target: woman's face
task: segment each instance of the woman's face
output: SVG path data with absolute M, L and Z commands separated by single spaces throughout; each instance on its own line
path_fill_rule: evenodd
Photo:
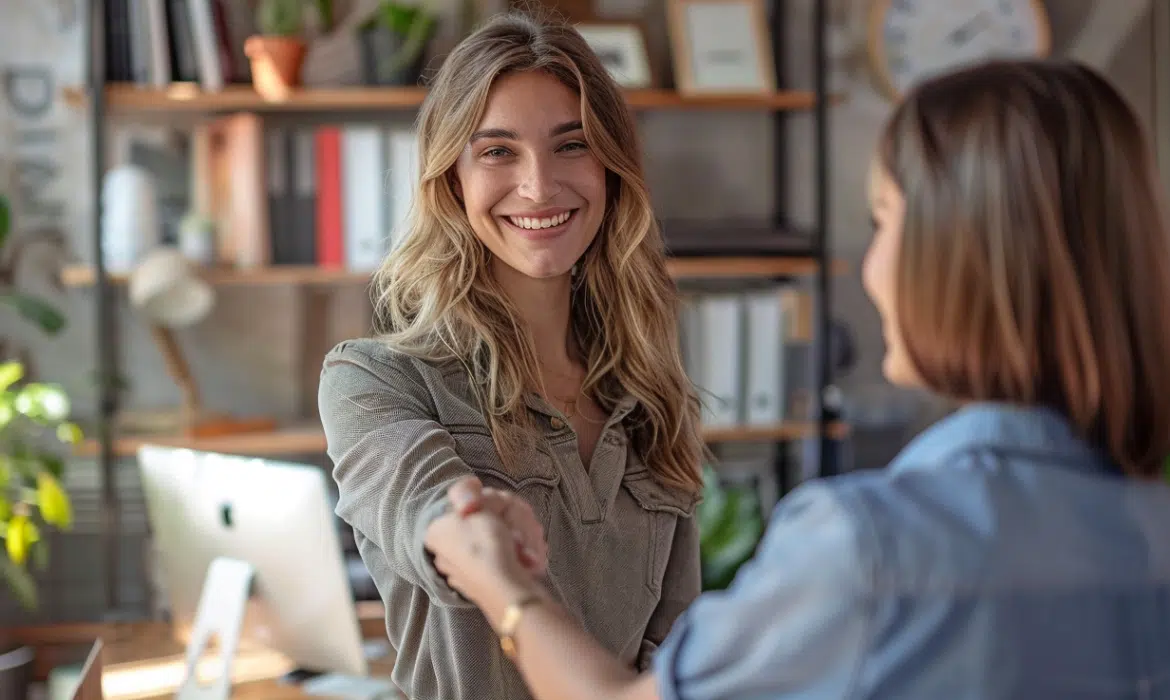
M 883 374 L 893 385 L 914 386 L 918 384 L 917 376 L 904 345 L 897 315 L 895 299 L 897 262 L 901 244 L 905 202 L 901 192 L 884 168 L 875 163 L 870 170 L 868 198 L 873 229 L 873 235 L 863 263 L 862 275 L 864 288 L 880 314 L 886 350 L 882 366 Z
M 605 199 L 605 170 L 584 139 L 579 96 L 545 71 L 529 71 L 502 76 L 492 86 L 482 119 L 456 164 L 456 192 L 462 201 L 474 233 L 500 263 L 531 278 L 545 279 L 567 275 L 598 233 L 604 215 Z

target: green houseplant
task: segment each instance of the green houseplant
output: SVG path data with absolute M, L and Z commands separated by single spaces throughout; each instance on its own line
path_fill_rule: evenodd
M 436 31 L 438 24 L 437 16 L 423 7 L 390 0 L 383 0 L 373 14 L 358 28 L 365 83 L 373 85 L 415 85 L 419 80 L 423 69 L 424 50 Z
M 0 362 L 0 535 L 4 540 L 4 556 L 0 558 L 0 574 L 21 603 L 30 609 L 36 606 L 37 596 L 30 568 L 33 563 L 43 568 L 47 564 L 48 548 L 42 533 L 44 525 L 67 531 L 72 525 L 72 504 L 60 483 L 65 468 L 60 446 L 77 444 L 83 436 L 80 428 L 69 420 L 70 400 L 58 385 L 24 381 L 24 367 L 19 361 Z
M 700 532 L 700 553 L 703 590 L 720 590 L 730 585 L 740 567 L 752 557 L 764 532 L 765 524 L 760 500 L 754 489 L 746 486 L 722 484 L 714 470 L 708 466 L 704 468 L 704 480 L 703 499 L 695 512 Z
M 29 567 L 30 563 L 46 564 L 48 554 L 47 544 L 42 537 L 42 527 L 46 525 L 67 529 L 72 521 L 71 503 L 60 484 L 64 466 L 59 445 L 77 443 L 82 437 L 80 429 L 69 420 L 70 400 L 58 385 L 28 380 L 26 363 L 16 358 L 16 350 L 0 342 L 0 536 L 4 541 L 4 555 L 0 557 L 0 574 L 19 601 L 28 608 L 36 607 L 37 597 Z M 0 300 L 46 334 L 58 334 L 66 324 L 61 311 L 40 297 L 17 289 L 16 275 L 24 253 L 34 242 L 63 247 L 59 236 L 52 232 L 38 231 L 22 238 L 12 236 L 12 210 L 7 199 L 0 194 Z
M 0 555 L 0 587 L 7 587 L 22 606 L 34 610 L 39 599 L 29 565 L 45 567 L 48 560 L 48 544 L 41 529 L 47 526 L 68 529 L 72 521 L 72 505 L 60 484 L 64 462 L 52 443 L 74 443 L 81 439 L 81 431 L 68 420 L 69 400 L 58 386 L 30 381 L 30 367 L 18 358 L 23 354 L 5 338 L 0 338 L 0 537 L 4 550 Z M 40 245 L 62 257 L 66 247 L 62 232 L 51 229 L 32 229 L 13 236 L 13 211 L 8 199 L 0 194 L 0 306 L 8 308 L 49 336 L 60 333 L 66 325 L 64 314 L 46 299 L 18 288 L 17 275 L 29 250 Z M 26 697 L 32 677 L 33 649 L 23 645 L 0 629 L 0 697 Z
M 260 95 L 271 100 L 287 99 L 292 90 L 301 84 L 301 72 L 307 48 L 304 36 L 306 7 L 305 0 L 260 0 L 256 13 L 256 22 L 259 33 L 246 38 L 244 49 L 250 61 L 253 86 Z M 315 7 L 321 13 L 331 12 L 330 3 L 318 2 Z
M 45 526 L 67 531 L 72 525 L 72 503 L 60 484 L 65 461 L 53 444 L 74 444 L 82 438 L 80 429 L 68 420 L 70 405 L 64 391 L 55 385 L 24 381 L 24 367 L 19 361 L 0 362 L 0 535 L 5 549 L 0 556 L 0 574 L 18 601 L 28 610 L 37 607 L 38 596 L 31 568 L 45 569 L 50 551 L 44 533 Z M 34 651 L 0 630 L 0 697 L 27 697 L 31 681 Z

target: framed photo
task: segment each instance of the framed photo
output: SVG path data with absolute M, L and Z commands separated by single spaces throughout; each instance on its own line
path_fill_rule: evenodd
M 679 93 L 695 95 L 751 95 L 771 93 L 776 89 L 773 49 L 767 27 L 763 0 L 667 0 L 670 37 L 676 85 Z
M 654 86 L 654 77 L 647 46 L 646 36 L 643 27 L 636 22 L 591 20 L 574 24 L 575 28 L 598 56 L 616 82 L 624 88 L 649 88 Z

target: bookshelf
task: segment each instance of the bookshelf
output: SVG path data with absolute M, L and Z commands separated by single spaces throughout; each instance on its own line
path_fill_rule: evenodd
M 270 431 L 211 437 L 195 437 L 162 434 L 136 435 L 123 434 L 115 436 L 112 449 L 114 457 L 133 457 L 139 447 L 147 442 L 207 451 L 225 452 L 234 454 L 282 456 L 325 452 L 325 437 L 319 423 L 293 423 Z M 769 279 L 811 276 L 817 272 L 818 260 L 806 254 L 784 257 L 673 257 L 667 260 L 668 271 L 677 280 L 758 278 Z M 323 267 L 287 265 L 249 269 L 211 268 L 202 271 L 204 279 L 213 285 L 238 286 L 291 285 L 298 286 L 329 286 L 364 285 L 370 281 L 370 273 Z M 707 428 L 702 432 L 708 444 L 739 442 L 781 442 L 813 437 L 817 432 L 815 422 L 789 419 L 775 425 Z M 61 273 L 61 282 L 68 287 L 86 287 L 96 284 L 96 272 L 91 266 L 66 266 Z M 848 425 L 835 421 L 827 429 L 831 437 L 839 439 L 848 435 Z M 100 445 L 95 441 L 88 441 L 79 446 L 78 455 L 91 456 L 98 454 Z M 109 284 L 121 285 L 126 283 L 126 274 L 106 275 Z M 843 261 L 835 261 L 834 273 L 842 273 L 846 267 Z
M 829 474 L 824 457 L 829 441 L 846 437 L 849 429 L 823 403 L 832 375 L 829 359 L 829 277 L 843 270 L 842 264 L 829 258 L 828 106 L 838 100 L 827 91 L 827 2 L 812 3 L 813 71 L 812 90 L 782 90 L 763 95 L 693 97 L 667 89 L 626 91 L 629 107 L 638 112 L 656 110 L 680 112 L 743 111 L 769 113 L 773 127 L 772 159 L 777 212 L 769 223 L 773 235 L 785 228 L 783 208 L 789 174 L 787 143 L 788 116 L 810 111 L 814 127 L 814 160 L 802 175 L 811 181 L 815 198 L 811 230 L 791 247 L 792 237 L 769 235 L 752 238 L 748 245 L 713 256 L 705 254 L 672 257 L 667 265 L 675 279 L 755 278 L 762 279 L 808 278 L 812 307 L 812 373 L 809 407 L 799 418 L 774 425 L 708 429 L 703 432 L 708 443 L 741 442 L 777 444 L 776 476 L 781 493 L 790 487 L 785 454 L 792 441 L 810 440 L 818 447 L 811 455 L 816 473 Z M 86 55 L 91 58 L 85 89 L 66 88 L 65 101 L 87 113 L 92 129 L 91 187 L 100 188 L 106 165 L 106 126 L 111 120 L 185 124 L 207 116 L 244 112 L 361 119 L 379 113 L 416 110 L 427 96 L 424 87 L 305 88 L 280 101 L 263 100 L 249 85 L 230 85 L 218 92 L 204 92 L 192 83 L 178 83 L 162 89 L 106 81 L 104 60 L 93 45 L 102 21 L 89 5 Z M 117 610 L 120 517 L 115 492 L 117 460 L 133 455 L 143 440 L 206 450 L 269 456 L 318 453 L 326 449 L 320 422 L 294 423 L 272 431 L 193 439 L 177 435 L 144 437 L 117 432 L 119 360 L 116 286 L 126 284 L 125 275 L 107 273 L 102 264 L 101 202 L 99 197 L 88 222 L 96 267 L 68 266 L 61 271 L 61 283 L 71 288 L 92 288 L 95 307 L 95 340 L 98 376 L 98 416 L 87 433 L 95 438 L 78 447 L 80 454 L 95 458 L 99 464 L 104 532 L 103 549 L 108 564 L 104 586 L 109 609 Z M 365 284 L 370 276 L 341 269 L 291 265 L 248 269 L 208 268 L 202 273 L 217 285 L 290 285 L 301 287 L 314 320 L 323 316 L 320 303 L 335 286 Z M 776 75 L 784 80 L 788 2 L 772 3 L 768 29 L 773 46 Z
M 817 266 L 817 260 L 809 256 L 759 258 L 758 257 L 674 257 L 667 261 L 668 272 L 676 279 L 708 279 L 753 277 L 772 278 L 807 276 L 814 274 Z M 250 269 L 210 268 L 200 271 L 203 277 L 209 284 L 227 286 L 257 286 L 280 285 L 318 286 L 367 284 L 371 273 L 328 267 L 289 265 L 274 265 Z M 61 270 L 59 277 L 63 286 L 75 288 L 92 287 L 97 281 L 95 268 L 87 265 L 68 265 Z M 109 284 L 122 285 L 128 280 L 125 272 L 106 275 Z M 848 268 L 843 261 L 834 261 L 832 274 L 841 274 Z
M 204 92 L 193 83 L 175 83 L 163 89 L 135 85 L 114 83 L 105 88 L 105 102 L 110 113 L 128 115 L 155 113 L 209 113 L 239 111 L 264 112 L 292 112 L 307 111 L 348 112 L 414 109 L 422 105 L 427 89 L 419 87 L 380 87 L 306 88 L 293 92 L 288 99 L 276 101 L 263 98 L 248 85 L 230 85 L 217 92 Z M 806 110 L 813 107 L 817 99 L 815 93 L 808 91 L 778 91 L 768 95 L 724 96 L 687 96 L 670 89 L 638 89 L 625 91 L 629 106 L 636 110 L 741 110 L 764 111 Z
M 253 456 L 280 456 L 324 453 L 326 449 L 325 435 L 320 425 L 313 423 L 296 423 L 271 431 L 209 437 L 191 437 L 180 435 L 120 435 L 114 439 L 113 450 L 116 457 L 133 457 L 140 446 L 147 443 L 201 450 Z M 706 428 L 703 435 L 708 444 L 736 442 L 770 442 L 814 437 L 817 432 L 815 423 L 810 421 L 787 421 L 773 426 L 740 426 L 729 428 Z M 91 457 L 98 455 L 99 445 L 94 441 L 87 441 L 78 446 L 77 455 Z M 829 428 L 830 437 L 843 438 L 848 434 L 848 425 L 834 421 Z

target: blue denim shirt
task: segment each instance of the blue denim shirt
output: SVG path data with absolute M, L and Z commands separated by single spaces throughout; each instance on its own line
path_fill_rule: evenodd
M 677 622 L 653 662 L 660 695 L 665 700 L 788 698 L 889 698 L 898 700 L 1170 698 L 1170 487 L 1125 479 L 1102 454 L 1077 438 L 1066 421 L 1046 409 L 980 404 L 969 406 L 935 424 L 909 444 L 887 469 L 805 483 L 778 504 L 756 557 L 743 567 L 729 590 L 702 595 Z

